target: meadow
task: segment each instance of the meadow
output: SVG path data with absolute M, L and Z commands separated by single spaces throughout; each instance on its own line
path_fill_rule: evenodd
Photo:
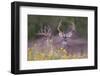
M 35 15 L 28 15 L 28 42 L 27 55 L 27 59 L 28 61 L 39 60 L 48 60 L 65 59 L 81 59 L 88 58 L 88 44 L 87 27 L 88 21 L 87 17 L 79 17 L 63 16 L 51 16 Z

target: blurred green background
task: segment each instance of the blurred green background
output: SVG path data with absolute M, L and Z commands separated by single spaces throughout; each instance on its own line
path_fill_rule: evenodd
M 58 31 L 57 32 L 57 27 L 59 23 L 59 22 L 62 18 L 62 25 L 61 28 L 60 26 L 61 30 L 66 31 L 71 23 L 73 22 L 75 24 L 76 30 L 80 35 L 81 37 L 86 38 L 87 38 L 88 24 L 88 18 L 86 17 L 78 17 L 64 16 L 48 16 L 44 15 L 46 16 L 42 15 L 28 15 L 28 40 L 30 40 L 36 38 L 36 34 L 37 34 L 41 27 L 41 26 L 48 25 L 49 25 L 52 30 L 53 34 L 56 35 Z

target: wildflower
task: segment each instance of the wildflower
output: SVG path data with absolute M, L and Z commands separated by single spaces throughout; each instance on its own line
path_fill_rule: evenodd
M 67 59 L 68 56 L 65 54 L 61 57 L 64 59 Z
M 45 58 L 45 54 L 41 53 L 36 54 L 34 56 L 34 60 L 44 60 Z
M 32 48 L 28 48 L 28 60 L 32 60 L 33 58 Z

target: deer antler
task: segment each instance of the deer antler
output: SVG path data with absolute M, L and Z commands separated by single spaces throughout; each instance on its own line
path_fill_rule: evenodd
M 44 26 L 43 28 L 42 26 L 40 30 L 38 34 L 37 32 L 37 35 L 40 35 L 48 37 L 51 36 L 51 32 L 52 32 L 50 27 L 48 26 Z
M 59 33 L 59 36 L 62 37 L 63 37 L 63 33 L 60 29 L 60 28 L 62 24 L 60 23 L 62 23 L 62 19 L 61 19 L 58 25 L 57 29 Z
M 70 38 L 73 34 L 73 33 L 71 32 L 76 31 L 75 25 L 72 21 L 70 27 L 71 30 L 70 31 L 66 33 L 66 37 Z
M 74 30 L 76 30 L 75 25 L 72 21 L 71 25 L 72 23 L 72 30 L 76 31 Z
M 60 30 L 60 28 L 62 24 L 60 23 L 62 23 L 62 19 L 61 19 L 58 25 L 57 29 L 59 32 L 63 32 Z
M 70 22 L 69 29 L 73 30 L 71 31 L 76 31 L 75 23 L 74 22 Z

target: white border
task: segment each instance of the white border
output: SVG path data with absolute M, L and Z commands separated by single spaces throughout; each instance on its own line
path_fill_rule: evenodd
M 51 68 L 69 67 L 87 66 L 93 66 L 94 64 L 94 11 L 90 10 L 92 11 L 88 10 L 81 10 L 67 9 L 63 9 L 51 8 L 35 7 L 27 7 L 23 6 L 25 7 L 20 7 L 20 70 L 38 69 Z M 88 59 L 80 59 L 64 60 L 55 60 L 39 61 L 27 61 L 27 16 L 28 14 L 39 15 L 47 15 L 62 16 L 73 16 L 88 17 L 88 29 L 89 27 L 88 32 Z

